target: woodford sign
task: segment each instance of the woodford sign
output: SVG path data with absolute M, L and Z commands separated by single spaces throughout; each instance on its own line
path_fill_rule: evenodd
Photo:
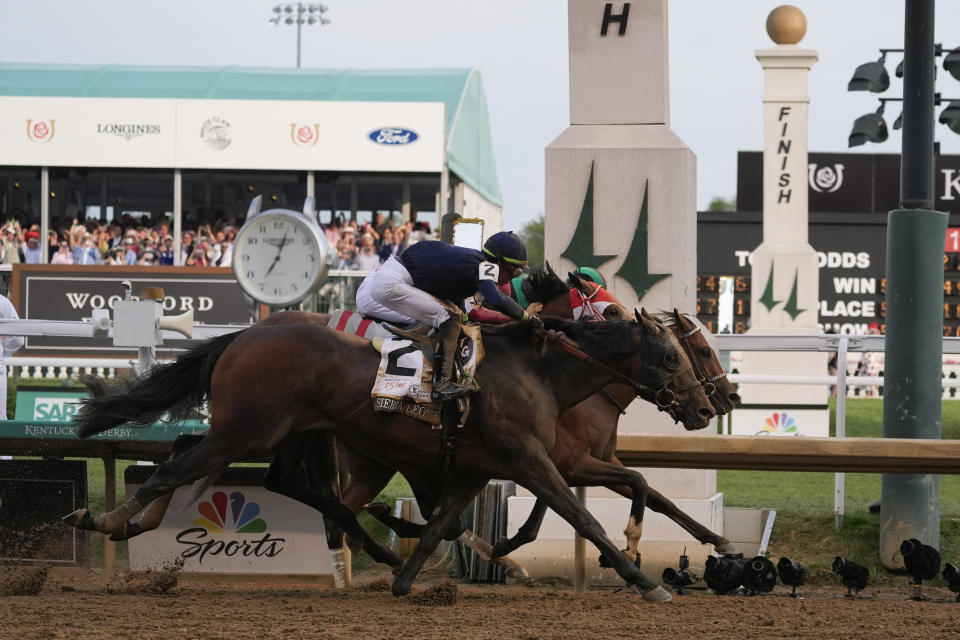
M 184 268 L 145 266 L 141 267 L 99 266 L 35 265 L 18 264 L 13 266 L 12 299 L 22 318 L 78 321 L 89 320 L 94 309 L 111 308 L 124 297 L 121 281 L 128 280 L 132 283 L 134 296 L 145 287 L 158 287 L 164 290 L 163 306 L 165 315 L 177 315 L 193 309 L 195 323 L 249 325 L 251 321 L 247 304 L 231 269 L 211 267 Z M 65 337 L 29 337 L 18 355 L 135 355 L 129 348 L 114 347 L 110 339 L 78 339 Z M 188 341 L 175 339 L 167 342 L 161 352 L 189 347 Z

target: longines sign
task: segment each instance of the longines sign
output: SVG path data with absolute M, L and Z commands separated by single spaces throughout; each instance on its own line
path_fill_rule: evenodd
M 0 165 L 187 168 L 220 169 L 440 172 L 445 161 L 445 105 L 440 102 L 353 102 L 298 100 L 159 99 L 0 96 Z
M 12 295 L 22 318 L 77 321 L 89 319 L 94 309 L 111 308 L 123 298 L 122 280 L 131 280 L 134 296 L 144 287 L 158 287 L 164 290 L 163 308 L 166 315 L 177 315 L 193 309 L 195 323 L 218 324 L 247 324 L 251 322 L 247 304 L 230 268 L 216 268 L 136 267 L 36 265 L 14 265 Z M 116 355 L 130 353 L 130 349 L 114 347 L 109 339 L 81 339 L 58 337 L 28 337 L 24 348 L 18 353 L 25 355 L 55 354 Z M 170 340 L 164 345 L 171 349 L 182 349 L 189 346 L 187 340 Z

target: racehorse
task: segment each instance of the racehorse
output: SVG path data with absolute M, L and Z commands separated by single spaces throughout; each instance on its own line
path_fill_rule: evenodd
M 558 422 L 557 443 L 549 454 L 570 485 L 602 485 L 634 500 L 627 529 L 627 556 L 634 560 L 642 529 L 643 504 L 670 518 L 703 544 L 712 544 L 717 554 L 736 552 L 728 540 L 695 521 L 664 496 L 646 484 L 640 473 L 626 471 L 614 455 L 618 419 L 635 395 L 627 385 L 612 385 L 567 411 Z M 313 506 L 317 504 L 314 494 L 334 481 L 328 470 L 333 469 L 332 447 L 326 434 L 316 432 L 276 451 L 264 484 L 269 489 Z M 350 475 L 344 486 L 341 500 L 355 512 L 364 509 L 403 537 L 418 538 L 422 526 L 392 517 L 388 505 L 370 503 L 397 471 L 340 444 L 338 448 L 339 466 Z M 672 328 L 687 354 L 718 415 L 726 413 L 740 402 L 734 387 L 727 379 L 715 353 L 697 324 L 675 311 L 658 315 L 665 325 Z M 598 285 L 571 273 L 566 284 L 547 264 L 546 268 L 534 272 L 522 282 L 524 297 L 531 302 L 543 302 L 543 315 L 572 318 L 572 297 L 579 295 L 582 303 L 595 299 Z M 514 538 L 498 541 L 495 547 L 464 529 L 457 537 L 484 559 L 501 565 L 510 577 L 524 575 L 524 570 L 506 555 L 536 537 L 547 507 L 539 500 Z M 329 315 L 290 311 L 273 315 L 262 324 L 327 324 Z M 362 545 L 375 560 L 398 567 L 403 560 L 366 537 L 353 535 L 352 546 Z M 132 534 L 158 527 L 170 496 L 166 497 L 161 508 L 151 505 L 153 513 L 140 519 Z M 589 313 L 602 314 L 602 319 L 623 319 L 628 312 L 617 301 L 603 308 L 586 305 Z M 424 513 L 429 513 L 436 498 L 430 495 L 430 487 L 413 487 Z M 330 549 L 340 548 L 342 541 L 337 524 L 327 521 Z M 193 436 L 179 448 L 184 450 L 203 437 Z M 617 465 L 612 474 L 606 463 Z
M 558 423 L 557 442 L 550 456 L 571 486 L 600 484 L 633 499 L 635 486 L 646 491 L 646 503 L 656 512 L 664 513 L 702 543 L 713 545 L 717 553 L 735 553 L 731 543 L 682 512 L 668 499 L 645 483 L 639 473 L 625 471 L 614 455 L 618 418 L 633 398 L 633 391 L 626 385 L 612 385 L 566 412 Z M 277 448 L 264 484 L 267 488 L 320 509 L 315 493 L 324 491 L 328 499 L 334 494 L 326 487 L 335 481 L 329 471 L 335 468 L 328 434 L 313 431 L 286 446 Z M 392 517 L 388 505 L 369 503 L 386 485 L 397 470 L 384 466 L 339 443 L 338 452 L 340 466 L 349 475 L 341 500 L 355 512 L 364 508 L 403 537 L 419 538 L 421 526 Z M 698 325 L 675 310 L 672 314 L 660 314 L 659 318 L 676 333 L 717 413 L 725 414 L 739 402 L 734 386 L 728 382 L 716 355 Z M 596 299 L 597 285 L 572 273 L 566 283 L 548 266 L 533 273 L 521 283 L 526 300 L 544 303 L 543 315 L 570 318 L 573 314 L 571 300 L 578 295 L 583 303 Z M 500 564 L 510 576 L 523 576 L 525 571 L 505 554 L 535 539 L 547 507 L 537 501 L 527 521 L 512 539 L 498 541 L 496 548 L 465 529 L 458 537 L 482 558 Z M 125 533 L 132 536 L 159 526 L 172 493 L 156 501 Z M 397 567 L 403 560 L 366 536 L 357 536 L 358 528 L 351 527 L 352 546 L 362 545 L 375 560 Z M 329 315 L 292 311 L 272 315 L 261 324 L 327 324 Z M 631 510 L 631 522 L 626 528 L 628 557 L 634 559 L 642 530 L 642 494 Z M 607 319 L 625 318 L 628 312 L 617 301 L 605 307 L 586 305 L 587 311 Z M 435 497 L 430 495 L 430 487 L 413 486 L 423 513 L 430 513 Z M 343 542 L 336 522 L 327 521 L 330 549 L 339 549 Z M 181 436 L 174 450 L 177 456 L 204 436 Z M 622 485 L 615 474 L 611 480 L 605 461 L 617 465 L 616 474 L 628 474 L 628 482 Z
M 161 464 L 135 496 L 111 512 L 94 517 L 84 508 L 65 518 L 70 524 L 111 534 L 122 532 L 131 518 L 154 499 L 190 481 L 222 472 L 232 461 L 273 450 L 277 445 L 310 429 L 329 432 L 363 454 L 401 471 L 407 478 L 436 478 L 439 472 L 439 435 L 410 417 L 375 412 L 369 391 L 380 358 L 366 340 L 312 325 L 259 326 L 208 341 L 119 390 L 86 400 L 77 415 L 80 436 L 85 438 L 123 423 L 149 424 L 167 412 L 175 419 L 210 396 L 214 414 L 209 435 L 183 455 Z M 394 579 L 394 594 L 408 594 L 417 571 L 468 502 L 492 477 L 512 479 L 528 488 L 596 545 L 606 559 L 626 581 L 637 586 L 647 600 L 669 599 L 669 594 L 642 573 L 613 546 L 597 522 L 575 501 L 548 454 L 556 440 L 556 419 L 569 408 L 613 381 L 627 382 L 641 397 L 675 407 L 686 429 L 704 428 L 715 413 L 675 338 L 643 311 L 634 322 L 576 323 L 546 319 L 548 328 L 562 331 L 578 348 L 546 334 L 536 341 L 525 324 L 485 330 L 486 362 L 476 375 L 484 391 L 473 398 L 469 421 L 460 431 L 457 463 L 413 554 Z

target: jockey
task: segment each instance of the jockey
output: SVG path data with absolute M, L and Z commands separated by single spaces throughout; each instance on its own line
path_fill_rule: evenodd
M 467 395 L 473 388 L 453 382 L 452 377 L 461 317 L 454 316 L 439 300 L 452 300 L 462 307 L 465 299 L 479 292 L 488 306 L 516 320 L 521 320 L 542 327 L 542 322 L 500 291 L 497 285 L 506 284 L 512 278 L 518 276 L 527 259 L 526 247 L 517 235 L 511 232 L 498 232 L 485 241 L 483 252 L 434 241 L 422 241 L 410 246 L 401 255 L 391 257 L 376 271 L 364 279 L 357 291 L 357 310 L 362 314 L 392 322 L 407 323 L 416 320 L 437 328 L 440 345 L 435 366 L 441 367 L 441 374 L 433 389 L 433 401 L 443 401 Z

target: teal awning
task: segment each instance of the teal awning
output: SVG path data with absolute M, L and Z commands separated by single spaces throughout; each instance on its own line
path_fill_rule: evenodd
M 480 73 L 474 69 L 347 70 L 233 67 L 180 67 L 115 65 L 97 66 L 0 62 L 0 96 L 27 96 L 279 100 L 409 102 L 443 102 L 446 106 L 447 166 L 465 182 L 495 205 L 502 206 L 485 95 Z

